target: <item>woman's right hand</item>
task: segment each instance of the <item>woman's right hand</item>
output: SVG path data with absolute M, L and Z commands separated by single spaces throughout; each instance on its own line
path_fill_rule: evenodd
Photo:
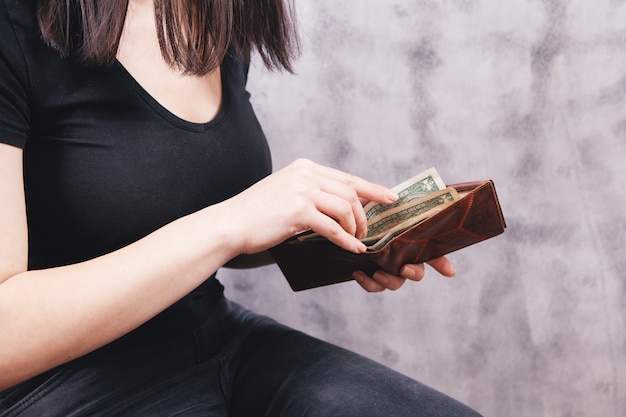
M 312 230 L 324 236 L 342 248 L 356 253 L 365 252 L 365 245 L 358 240 L 367 234 L 366 219 L 362 204 L 362 199 L 388 204 L 394 202 L 398 196 L 389 189 L 344 172 L 317 164 L 307 159 L 298 159 L 293 163 L 263 179 L 238 195 L 222 203 L 234 232 L 235 249 L 237 253 L 251 254 L 265 250 L 304 230 Z

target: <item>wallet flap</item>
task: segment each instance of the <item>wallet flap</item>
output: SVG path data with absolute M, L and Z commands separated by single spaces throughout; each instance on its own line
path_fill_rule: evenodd
M 436 258 L 497 235 L 503 232 L 506 227 L 493 183 L 491 180 L 477 183 L 466 183 L 450 186 L 460 191 L 467 191 L 467 186 L 475 187 L 462 198 L 440 212 L 400 234 L 390 242 L 380 251 L 362 254 L 373 259 L 380 267 L 388 272 L 397 274 L 402 266 L 408 263 L 420 263 Z
M 484 181 L 449 185 L 458 191 L 466 194 L 460 199 L 433 216 L 413 226 L 395 237 L 382 248 L 376 251 L 355 254 L 345 250 L 328 241 L 314 241 L 304 242 L 294 237 L 269 250 L 294 291 L 317 287 L 351 280 L 353 271 L 360 270 L 370 275 L 380 269 L 397 274 L 402 266 L 408 263 L 421 263 L 441 256 L 497 235 L 503 232 L 506 226 L 493 182 L 488 180 Z
M 285 242 L 269 250 L 293 291 L 297 291 L 351 280 L 353 271 L 358 270 L 371 274 L 381 268 L 376 262 L 364 256 L 344 250 L 330 242 L 314 242 L 302 243 L 296 239 Z

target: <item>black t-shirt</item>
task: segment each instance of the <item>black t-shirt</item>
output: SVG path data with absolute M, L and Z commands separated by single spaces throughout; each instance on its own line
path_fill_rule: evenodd
M 222 63 L 223 100 L 220 111 L 213 120 L 205 124 L 191 123 L 177 117 L 156 102 L 118 62 L 110 68 L 88 68 L 69 59 L 63 59 L 41 41 L 36 21 L 34 0 L 3 0 L 0 4 L 0 142 L 24 148 L 24 172 L 29 238 L 29 269 L 38 269 L 79 262 L 110 252 L 137 240 L 173 220 L 235 195 L 271 172 L 271 160 L 266 140 L 249 101 L 249 94 L 245 88 L 248 67 L 231 52 Z M 175 325 L 197 322 L 223 288 L 212 278 L 198 290 L 165 313 L 163 319 Z

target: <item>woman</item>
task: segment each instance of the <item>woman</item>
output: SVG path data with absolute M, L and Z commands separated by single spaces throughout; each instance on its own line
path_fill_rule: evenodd
M 289 69 L 297 44 L 290 6 L 278 0 L 241 1 L 97 0 L 2 0 L 0 7 L 0 151 L 0 324 L 0 416 L 78 416 L 141 415 L 266 416 L 475 415 L 472 411 L 445 396 L 377 364 L 253 314 L 226 300 L 214 273 L 223 265 L 250 266 L 266 263 L 264 251 L 301 230 L 313 229 L 349 251 L 361 252 L 365 225 L 362 200 L 391 203 L 397 198 L 389 189 L 302 159 L 272 174 L 267 144 L 250 105 L 245 87 L 249 54 L 256 49 L 268 67 Z M 399 288 L 406 279 L 421 280 L 423 265 L 406 265 L 400 277 L 378 272 L 371 277 L 355 271 L 355 280 L 368 291 Z M 443 257 L 431 263 L 442 275 L 453 275 L 452 265 Z

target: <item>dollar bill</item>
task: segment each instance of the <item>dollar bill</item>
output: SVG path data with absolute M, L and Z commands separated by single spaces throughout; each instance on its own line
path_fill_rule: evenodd
M 449 188 L 444 189 L 430 194 L 417 200 L 402 205 L 387 213 L 376 221 L 368 224 L 368 232 L 367 237 L 362 240 L 367 246 L 382 238 L 392 231 L 403 230 L 430 216 L 433 210 L 448 203 L 456 201 L 460 198 L 456 190 Z
M 399 196 L 398 200 L 393 204 L 368 203 L 364 208 L 368 221 L 372 221 L 390 211 L 409 202 L 419 199 L 429 194 L 446 188 L 445 184 L 434 167 L 430 168 L 392 188 Z
M 368 251 L 375 251 L 381 249 L 393 238 L 415 225 L 427 219 L 441 211 L 454 202 L 455 201 L 449 201 L 426 212 L 414 218 L 412 218 L 388 231 L 385 235 L 379 238 L 364 242 L 366 245 Z

